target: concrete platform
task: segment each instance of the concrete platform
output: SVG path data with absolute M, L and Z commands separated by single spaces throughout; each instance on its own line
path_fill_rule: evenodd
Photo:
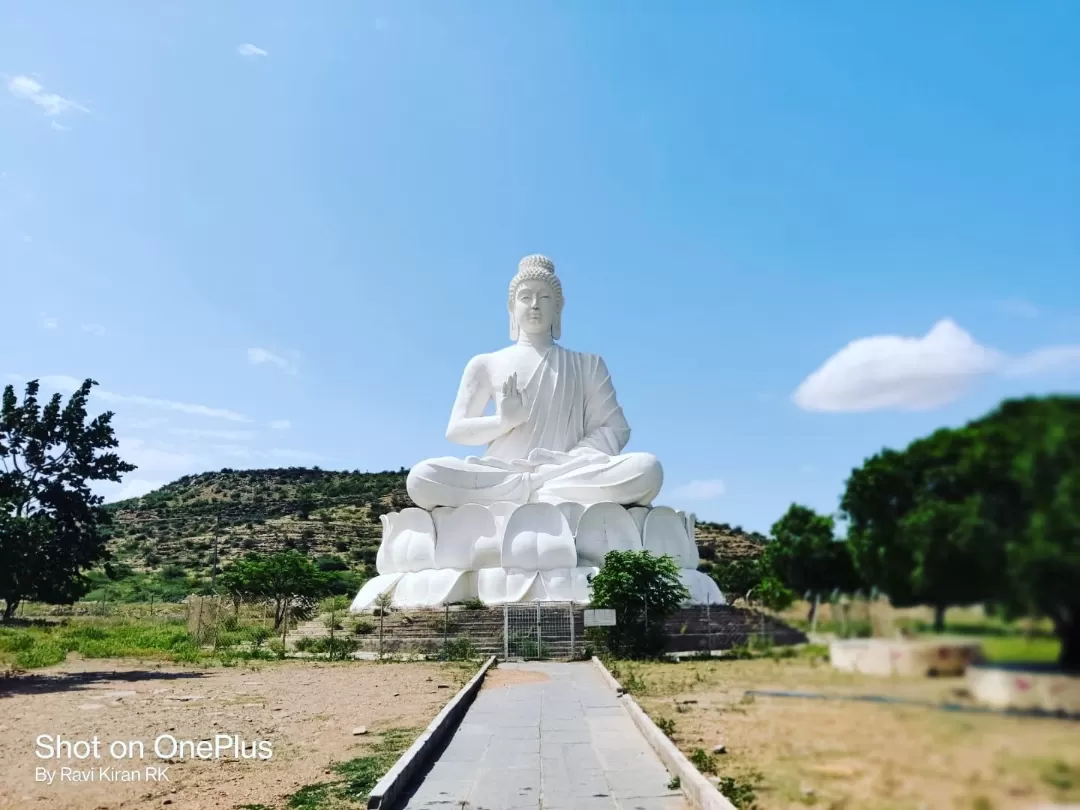
M 842 671 L 884 676 L 960 676 L 971 665 L 981 663 L 983 659 L 981 643 L 977 640 L 940 638 L 930 639 L 884 639 L 854 639 L 834 641 L 829 644 L 830 662 L 834 668 Z
M 668 787 L 671 778 L 592 663 L 501 663 L 499 670 L 522 670 L 547 676 L 546 680 L 500 686 L 486 685 L 476 698 L 452 739 L 401 805 L 408 810 L 442 810 L 464 807 L 474 810 L 689 810 L 683 794 Z

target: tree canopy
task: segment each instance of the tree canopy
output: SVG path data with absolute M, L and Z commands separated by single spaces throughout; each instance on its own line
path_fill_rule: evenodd
M 310 558 L 295 550 L 289 550 L 269 555 L 249 554 L 227 566 L 218 579 L 219 586 L 226 592 L 241 597 L 265 599 L 274 604 L 274 629 L 279 631 L 287 618 L 289 610 L 295 608 L 302 612 L 312 608 L 319 598 L 328 594 L 330 587 L 329 576 L 317 568 Z
M 767 571 L 795 595 L 807 595 L 811 601 L 809 621 L 813 621 L 817 600 L 836 591 L 853 592 L 860 587 L 846 542 L 836 540 L 833 516 L 817 514 L 812 508 L 793 503 L 787 511 L 771 528 L 772 539 L 765 548 L 764 563 Z
M 612 654 L 631 658 L 652 657 L 662 652 L 666 642 L 662 621 L 678 609 L 690 594 L 682 583 L 677 562 L 669 556 L 656 556 L 644 551 L 609 551 L 598 573 L 591 578 L 593 608 L 615 608 L 617 625 L 605 629 L 607 647 Z
M 5 600 L 4 619 L 10 619 L 21 600 L 32 599 L 57 603 L 72 603 L 89 588 L 84 571 L 107 556 L 105 529 L 109 522 L 108 512 L 101 508 L 102 498 L 90 490 L 91 481 L 120 481 L 122 474 L 137 469 L 110 450 L 118 445 L 111 424 L 113 413 L 106 412 L 88 421 L 87 402 L 94 380 L 87 379 L 63 405 L 62 396 L 55 393 L 43 407 L 38 400 L 39 382 L 27 382 L 21 404 L 11 384 L 5 387 L 0 405 L 0 597 Z
M 868 459 L 848 480 L 841 506 L 850 523 L 849 538 L 857 571 L 869 583 L 878 587 L 897 605 L 928 604 L 936 607 L 939 630 L 946 606 L 979 602 L 997 603 L 1050 617 L 1062 642 L 1061 665 L 1080 671 L 1080 397 L 1061 396 L 1007 401 L 991 413 L 958 429 L 942 429 L 900 451 L 885 450 Z

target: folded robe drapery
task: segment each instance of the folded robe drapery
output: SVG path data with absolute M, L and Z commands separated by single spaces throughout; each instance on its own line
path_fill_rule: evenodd
M 609 500 L 624 504 L 650 503 L 662 485 L 662 469 L 651 454 L 638 453 L 620 454 L 629 439 L 630 428 L 618 403 L 606 365 L 599 356 L 575 352 L 554 344 L 549 348 L 523 389 L 530 410 L 526 421 L 490 444 L 484 456 L 442 457 L 419 463 L 410 473 L 407 485 L 411 499 L 423 508 L 503 501 L 522 503 L 536 500 L 553 502 L 572 501 L 586 504 Z

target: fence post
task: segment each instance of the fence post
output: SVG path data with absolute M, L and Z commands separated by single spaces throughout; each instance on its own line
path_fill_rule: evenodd
M 541 618 L 541 602 L 537 601 L 536 606 L 537 643 L 536 658 L 541 660 L 542 656 L 542 641 Z
M 568 608 L 570 624 L 570 659 L 572 660 L 576 658 L 575 634 L 575 625 L 574 604 L 572 601 L 568 603 Z
M 713 649 L 712 640 L 711 613 L 711 597 L 708 597 L 705 606 L 707 629 L 707 649 L 710 655 Z
M 448 639 L 449 617 L 449 604 L 445 605 L 444 622 L 444 640 L 443 659 L 447 661 L 448 651 Z
M 503 660 L 509 660 L 509 640 L 508 617 L 508 611 L 509 607 L 508 603 L 504 603 L 503 607 L 504 619 L 504 625 L 503 629 L 504 631 Z

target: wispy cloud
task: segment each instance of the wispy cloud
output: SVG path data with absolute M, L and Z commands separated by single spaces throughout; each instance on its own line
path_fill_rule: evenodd
M 288 374 L 295 374 L 297 371 L 297 366 L 291 361 L 281 356 L 262 348 L 250 348 L 247 352 L 249 362 L 254 365 L 260 365 L 269 364 L 277 367 L 281 370 Z
M 244 57 L 267 57 L 269 52 L 251 43 L 247 43 L 237 46 L 237 52 Z
M 1080 346 L 1069 345 L 1045 347 L 1023 355 L 1011 356 L 978 343 L 972 336 L 950 319 L 942 319 L 923 337 L 880 335 L 854 340 L 830 357 L 801 383 L 792 396 L 796 405 L 805 410 L 831 412 L 861 412 L 892 409 L 903 410 L 929 410 L 948 404 L 960 398 L 979 380 L 990 375 L 1018 377 L 1052 373 L 1067 373 L 1080 370 Z
M 137 395 L 121 394 L 101 389 L 100 386 L 92 388 L 91 396 L 102 401 L 112 403 L 123 403 L 146 407 L 180 412 L 189 414 L 238 422 L 251 422 L 252 420 L 244 415 L 231 410 Z M 71 393 L 81 385 L 82 381 L 74 377 L 63 375 L 52 375 L 38 378 L 42 384 L 61 392 Z
M 170 428 L 168 432 L 173 435 L 202 439 L 213 439 L 227 441 L 245 441 L 254 439 L 257 435 L 254 431 L 244 430 L 228 430 L 185 428 Z
M 1003 313 L 1011 316 L 1029 319 L 1038 318 L 1042 311 L 1035 305 L 1027 300 L 1016 298 L 1012 298 L 999 301 L 997 305 L 999 310 Z
M 687 501 L 705 501 L 714 500 L 724 495 L 727 487 L 722 479 L 704 479 L 702 480 L 693 480 L 672 490 L 668 495 L 673 499 Z
M 54 93 L 46 92 L 41 84 L 32 77 L 24 75 L 18 75 L 8 80 L 8 89 L 11 94 L 17 97 L 28 101 L 42 108 L 46 116 L 55 116 L 73 110 L 89 114 L 89 109 L 71 100 Z
M 81 328 L 85 332 L 98 336 L 105 334 L 105 328 L 98 324 L 94 324 L 83 324 Z
M 289 460 L 304 463 L 314 463 L 326 460 L 326 457 L 320 454 L 308 451 L 278 448 L 274 448 L 269 451 L 269 457 L 285 460 Z
M 42 328 L 53 330 L 59 328 L 59 322 L 57 318 L 48 315 L 44 313 L 40 314 Z
M 280 419 L 269 422 L 270 427 L 275 430 L 287 430 L 291 428 L 291 422 L 286 419 Z

